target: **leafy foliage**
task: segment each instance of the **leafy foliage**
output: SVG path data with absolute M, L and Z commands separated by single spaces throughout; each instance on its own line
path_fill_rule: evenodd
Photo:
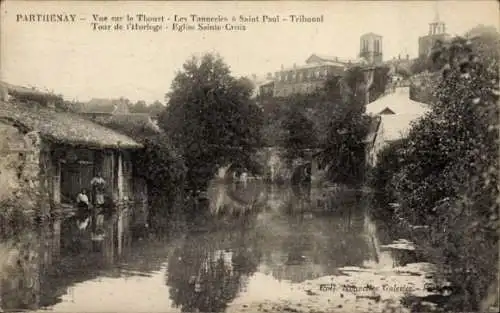
M 482 37 L 480 31 L 473 41 L 458 37 L 449 42 L 437 44 L 431 56 L 432 70 L 441 74 L 431 104 L 432 111 L 413 126 L 406 141 L 393 155 L 399 155 L 400 162 L 382 161 L 379 165 L 379 182 L 387 188 L 387 178 L 382 175 L 385 167 L 390 167 L 393 174 L 389 189 L 392 195 L 396 195 L 402 206 L 404 216 L 414 224 L 431 225 L 434 235 L 427 249 L 435 262 L 441 267 L 443 276 L 458 288 L 458 297 L 448 304 L 450 310 L 463 309 L 471 311 L 480 309 L 481 300 L 485 298 L 490 285 L 496 279 L 495 275 L 498 264 L 498 160 L 498 67 L 498 54 L 494 52 L 500 39 L 497 33 L 495 41 L 489 32 Z M 458 268 L 472 270 L 449 274 L 450 266 Z
M 416 75 L 429 70 L 431 69 L 431 64 L 432 64 L 428 57 L 420 56 L 412 63 L 410 70 L 413 75 Z
M 143 143 L 145 147 L 144 151 L 135 154 L 134 157 L 136 175 L 145 179 L 148 186 L 148 190 L 150 202 L 150 208 L 154 210 L 150 214 L 152 218 L 171 215 L 173 213 L 173 206 L 179 194 L 182 194 L 185 177 L 186 169 L 182 159 L 178 152 L 173 148 L 164 134 L 160 134 L 156 136 L 144 139 Z
M 365 106 L 366 82 L 364 69 L 360 67 L 351 67 L 343 77 L 331 76 L 327 78 L 323 87 L 312 94 L 296 94 L 284 100 L 273 113 L 266 117 L 265 138 L 286 148 L 289 158 L 300 156 L 299 151 L 305 148 L 320 147 L 324 149 L 321 155 L 322 163 L 330 166 L 330 178 L 336 182 L 352 184 L 360 181 L 363 175 L 364 153 L 364 146 L 363 141 L 370 120 L 364 114 Z M 370 101 L 374 100 L 384 94 L 388 79 L 389 67 L 379 67 L 375 69 L 373 83 L 370 87 Z
M 171 139 L 174 146 L 179 149 L 185 161 L 187 169 L 187 181 L 191 189 L 204 189 L 219 167 L 235 161 L 246 162 L 254 150 L 261 145 L 260 132 L 263 120 L 261 111 L 250 98 L 252 90 L 250 81 L 243 79 L 237 79 L 232 76 L 228 67 L 220 57 L 208 54 L 199 59 L 193 58 L 185 63 L 182 71 L 177 74 L 172 84 L 172 91 L 167 95 L 168 105 L 164 113 L 160 116 L 159 123 Z
M 327 84 L 327 86 L 334 87 L 325 89 L 325 95 L 338 100 L 334 113 L 331 115 L 327 133 L 327 137 L 324 143 L 325 149 L 322 154 L 323 162 L 329 165 L 329 175 L 331 180 L 335 182 L 350 185 L 355 185 L 360 183 L 364 176 L 365 153 L 364 140 L 367 134 L 370 118 L 364 114 L 365 108 L 365 100 L 366 84 L 363 69 L 356 67 L 349 70 L 345 78 L 333 84 Z M 385 87 L 388 81 L 388 68 L 375 68 L 373 85 L 370 88 L 370 96 L 372 99 L 379 96 L 385 91 Z
M 282 125 L 285 131 L 284 143 L 286 150 L 286 155 L 287 159 L 292 160 L 298 157 L 303 157 L 303 150 L 309 148 L 314 148 L 318 144 L 314 123 L 306 117 L 304 109 L 300 107 L 297 104 L 289 109 L 284 118 Z
M 377 166 L 371 170 L 370 177 L 368 184 L 374 189 L 376 205 L 381 206 L 393 202 L 397 200 L 397 196 L 394 189 L 391 184 L 392 178 L 400 169 L 402 165 L 403 157 L 401 154 L 401 149 L 406 144 L 404 139 L 390 144 L 380 151 L 377 157 Z
M 133 113 L 143 113 L 148 114 L 151 116 L 158 116 L 161 112 L 165 110 L 165 106 L 160 102 L 159 101 L 155 101 L 152 103 L 148 105 L 145 101 L 141 100 L 134 103 L 136 104 L 129 103 L 128 107 L 130 112 Z

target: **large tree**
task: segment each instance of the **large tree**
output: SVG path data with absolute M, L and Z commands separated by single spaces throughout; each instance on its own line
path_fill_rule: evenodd
M 251 155 L 260 144 L 260 133 L 262 122 L 261 111 L 251 99 L 252 85 L 247 79 L 232 77 L 230 70 L 221 57 L 211 54 L 207 54 L 200 58 L 193 57 L 184 64 L 182 70 L 178 72 L 172 83 L 171 92 L 167 94 L 168 103 L 167 108 L 160 117 L 159 124 L 169 135 L 174 145 L 180 149 L 188 169 L 187 177 L 190 188 L 197 189 L 204 189 L 219 167 L 232 162 L 244 162 L 249 160 Z
M 284 143 L 286 151 L 286 157 L 290 161 L 298 157 L 304 157 L 303 153 L 304 149 L 313 148 L 317 147 L 317 139 L 314 124 L 311 120 L 306 117 L 304 108 L 299 106 L 292 106 L 286 113 L 283 121 L 282 122 L 282 126 L 284 130 Z
M 323 97 L 334 100 L 327 130 L 327 134 L 323 145 L 325 149 L 322 154 L 323 162 L 329 165 L 329 176 L 332 181 L 350 185 L 357 185 L 362 181 L 364 170 L 364 139 L 367 133 L 370 120 L 365 114 L 365 94 L 367 86 L 363 67 L 353 67 L 347 71 L 346 75 L 340 79 L 335 78 L 328 82 L 323 92 Z M 370 88 L 370 97 L 372 101 L 384 93 L 388 78 L 388 67 L 375 68 L 373 84 Z
M 149 109 L 145 101 L 143 100 L 139 100 L 134 104 L 130 103 L 129 106 L 129 111 L 132 113 L 149 113 Z

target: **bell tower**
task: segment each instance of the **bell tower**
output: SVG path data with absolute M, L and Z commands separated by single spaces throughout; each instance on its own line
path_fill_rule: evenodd
M 429 23 L 429 31 L 428 35 L 436 35 L 445 34 L 446 32 L 446 28 L 445 23 L 440 20 L 439 13 L 438 2 L 436 1 L 434 6 L 435 16 L 433 22 Z
M 364 59 L 370 64 L 377 64 L 382 62 L 382 36 L 372 33 L 368 33 L 360 36 L 360 52 L 359 56 Z
M 434 6 L 434 19 L 430 24 L 429 22 L 429 27 L 428 34 L 419 38 L 419 56 L 424 57 L 428 56 L 437 40 L 444 41 L 450 36 L 446 32 L 446 26 L 444 22 L 440 18 L 439 14 L 438 1 L 435 1 Z

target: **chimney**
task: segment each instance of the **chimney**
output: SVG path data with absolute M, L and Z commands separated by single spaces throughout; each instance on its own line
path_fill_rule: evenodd
M 282 63 L 281 65 L 281 69 L 283 72 L 284 68 L 284 65 Z
M 252 74 L 252 78 L 254 81 L 257 80 L 257 75 L 256 74 Z
M 267 74 L 267 79 L 272 79 L 272 74 L 273 73 L 269 72 Z
M 293 66 L 294 69 L 296 69 L 296 63 L 294 63 Z
M 399 53 L 398 55 L 398 60 L 402 59 L 401 58 L 401 55 Z
M 409 54 L 406 55 L 406 60 L 409 60 Z

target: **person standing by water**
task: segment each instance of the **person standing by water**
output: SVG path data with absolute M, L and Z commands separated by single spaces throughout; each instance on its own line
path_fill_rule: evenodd
M 105 203 L 105 198 L 106 182 L 103 178 L 101 172 L 98 172 L 96 176 L 92 179 L 90 183 L 92 187 L 93 197 L 92 197 L 95 210 L 94 209 L 95 222 L 93 226 L 94 227 L 93 231 L 95 232 L 98 229 L 102 229 L 104 222 L 103 207 Z
M 79 194 L 78 194 L 76 199 L 77 207 L 78 209 L 76 218 L 77 222 L 77 225 L 80 230 L 83 230 L 87 228 L 89 223 L 91 220 L 91 215 L 90 202 L 87 194 L 87 190 L 86 189 L 82 189 Z

